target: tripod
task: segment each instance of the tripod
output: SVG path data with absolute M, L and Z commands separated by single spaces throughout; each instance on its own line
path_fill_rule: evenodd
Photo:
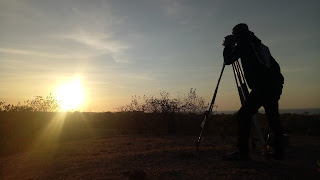
M 237 59 L 232 65 L 236 83 L 241 103 L 242 104 L 244 104 L 249 94 L 249 92 L 247 84 L 245 79 L 244 74 L 239 62 Z M 212 110 L 215 100 L 220 82 L 225 66 L 225 63 L 223 65 L 214 94 L 208 111 L 205 112 L 205 116 L 201 124 L 201 129 L 200 134 L 197 140 L 195 140 L 196 146 L 196 147 L 197 152 L 199 148 L 199 144 L 203 141 L 203 137 L 207 127 L 207 120 L 211 114 Z M 253 114 L 252 121 L 254 122 L 254 126 L 256 127 L 259 138 L 264 152 L 267 152 L 269 149 L 265 140 L 263 136 L 259 122 L 257 118 L 257 112 L 254 116 Z
M 196 148 L 197 152 L 199 148 L 199 144 L 203 141 L 203 137 L 207 127 L 207 120 L 211 114 L 214 104 L 218 89 L 220 82 L 225 66 L 225 64 L 224 63 L 218 80 L 218 81 L 213 97 L 211 103 L 209 107 L 209 110 L 205 112 L 205 116 L 201 124 L 201 129 L 200 134 L 197 140 L 195 140 L 196 146 Z

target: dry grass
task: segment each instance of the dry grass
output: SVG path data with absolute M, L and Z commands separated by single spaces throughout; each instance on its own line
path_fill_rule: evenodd
M 1 175 L 0 179 L 315 179 L 320 177 L 320 175 L 316 170 L 318 166 L 316 162 L 320 159 L 320 137 L 292 137 L 290 146 L 288 150 L 288 159 L 284 161 L 267 160 L 257 151 L 252 151 L 252 160 L 247 162 L 228 162 L 221 159 L 222 154 L 232 151 L 235 138 L 231 137 L 208 137 L 200 148 L 200 152 L 195 152 L 195 148 L 193 142 L 193 136 L 157 136 L 135 135 L 110 135 L 109 136 L 88 138 L 86 139 L 69 141 L 37 146 L 24 152 L 13 155 L 0 158 Z
M 246 162 L 230 162 L 222 161 L 221 156 L 234 149 L 236 128 L 235 115 L 215 115 L 210 119 L 209 130 L 209 135 L 201 145 L 200 152 L 196 153 L 193 141 L 199 133 L 199 125 L 202 119 L 202 115 L 192 114 L 147 114 L 139 112 L 113 113 L 70 113 L 66 114 L 58 113 L 14 112 L 0 112 L 0 127 L 1 131 L 0 144 L 0 179 L 201 179 L 314 179 L 319 178 L 318 166 L 317 162 L 320 158 L 319 116 L 311 116 L 286 114 L 281 116 L 290 137 L 290 143 L 287 160 L 282 162 L 271 160 L 266 160 L 257 149 L 252 151 L 252 161 Z M 174 122 L 175 134 L 168 135 L 168 126 Z M 259 115 L 259 119 L 265 122 L 264 115 Z M 267 131 L 266 123 L 262 123 L 263 130 Z

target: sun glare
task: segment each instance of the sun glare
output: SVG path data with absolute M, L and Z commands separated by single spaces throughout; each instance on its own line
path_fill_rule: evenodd
M 61 102 L 60 103 L 61 108 L 63 111 L 76 110 L 83 104 L 84 98 L 84 89 L 81 84 L 81 82 L 79 78 L 75 78 L 73 81 L 65 84 L 63 84 L 57 89 L 56 96 L 57 100 Z

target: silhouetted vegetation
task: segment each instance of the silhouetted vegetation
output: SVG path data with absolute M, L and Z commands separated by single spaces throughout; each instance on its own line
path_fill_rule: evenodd
M 177 98 L 171 98 L 169 93 L 164 91 L 160 92 L 160 97 L 148 96 L 142 96 L 144 97 L 137 96 L 133 96 L 130 104 L 117 108 L 121 112 L 129 112 L 138 111 L 148 113 L 195 113 L 197 114 L 205 112 L 208 108 L 203 97 L 199 97 L 196 93 L 196 89 L 191 88 L 187 95 L 182 97 L 178 96 Z
M 81 139 L 96 136 L 103 136 L 112 134 L 116 135 L 137 134 L 145 134 L 164 135 L 170 133 L 169 128 L 173 128 L 167 124 L 169 122 L 174 124 L 174 134 L 179 135 L 185 135 L 198 136 L 200 129 L 200 125 L 203 118 L 203 114 L 189 113 L 191 114 L 176 113 L 170 114 L 173 116 L 167 116 L 160 113 L 129 112 L 85 113 L 78 112 L 68 113 L 58 112 L 60 113 L 48 112 L 28 112 L 14 111 L 6 112 L 2 111 L 0 114 L 0 154 L 14 153 L 22 150 L 35 143 L 41 136 L 50 137 L 50 132 L 55 132 L 59 133 L 56 140 L 65 141 L 76 139 Z M 309 115 L 287 114 L 282 114 L 281 119 L 285 128 L 285 132 L 290 135 L 299 135 L 320 136 L 320 115 Z M 208 121 L 208 136 L 233 136 L 237 135 L 237 114 L 214 114 Z M 264 114 L 259 114 L 259 118 L 264 134 L 271 132 Z M 60 129 L 55 129 L 54 123 L 61 123 Z
M 53 112 L 59 110 L 59 103 L 51 94 L 46 97 L 37 96 L 32 100 L 26 101 L 21 105 L 7 105 L 1 101 L 0 106 L 0 154 L 14 153 L 22 150 L 35 143 L 41 137 L 51 137 L 50 132 L 55 132 L 59 133 L 56 140 L 61 140 L 80 139 L 95 136 L 104 136 L 111 133 L 120 135 L 129 134 L 153 134 L 160 135 L 164 134 L 187 135 L 198 136 L 200 131 L 200 124 L 204 117 L 203 113 L 208 107 L 202 97 L 198 97 L 195 89 L 191 89 L 185 97 L 170 98 L 169 93 L 161 92 L 159 97 L 141 97 L 134 96 L 130 104 L 126 106 L 119 108 L 119 112 L 92 113 L 80 112 Z M 320 136 L 320 115 L 294 114 L 281 114 L 281 119 L 285 128 L 285 132 L 291 135 L 299 135 Z M 233 136 L 237 135 L 237 113 L 233 114 L 213 114 L 208 121 L 208 136 Z M 271 132 L 265 114 L 259 114 L 257 118 L 261 121 L 262 131 L 266 134 Z
M 4 102 L 0 102 L 0 111 L 7 111 L 7 112 L 11 111 L 30 112 L 56 112 L 60 110 L 61 109 L 59 101 L 55 99 L 55 97 L 51 94 L 45 97 L 39 96 L 35 96 L 35 98 L 31 100 L 29 100 L 25 101 L 22 105 L 20 102 L 16 105 L 11 104 L 7 104 Z

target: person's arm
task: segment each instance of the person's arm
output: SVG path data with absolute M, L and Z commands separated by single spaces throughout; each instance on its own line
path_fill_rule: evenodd
M 227 65 L 229 65 L 233 63 L 237 60 L 238 60 L 240 56 L 239 55 L 237 47 L 235 46 L 235 42 L 233 37 L 234 36 L 230 35 L 226 37 L 225 36 L 225 40 L 223 44 L 225 47 L 223 52 L 224 62 Z

